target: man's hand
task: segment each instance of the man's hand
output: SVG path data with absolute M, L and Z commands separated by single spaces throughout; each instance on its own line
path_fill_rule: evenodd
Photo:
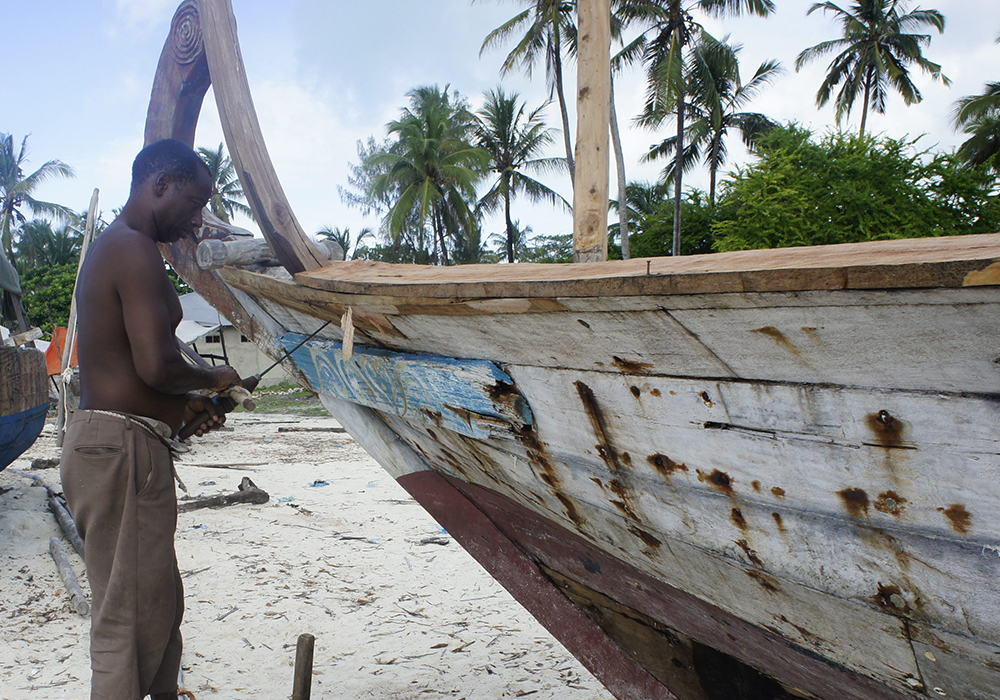
M 215 367 L 210 369 L 212 376 L 213 383 L 209 388 L 215 392 L 221 392 L 242 381 L 235 369 L 227 365 Z
M 187 395 L 188 401 L 185 408 L 184 425 L 188 424 L 194 417 L 203 411 L 207 412 L 210 418 L 199 426 L 195 434 L 200 437 L 225 423 L 226 415 L 211 398 L 199 394 L 191 393 Z

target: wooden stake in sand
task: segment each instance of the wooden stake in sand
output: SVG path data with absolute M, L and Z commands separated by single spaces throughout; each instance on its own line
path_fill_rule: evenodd
M 311 680 L 313 664 L 313 657 L 315 637 L 310 634 L 300 634 L 297 643 L 292 700 L 310 700 L 311 694 Z
M 50 552 L 56 564 L 61 578 L 71 598 L 71 605 L 76 612 L 85 616 L 89 614 L 90 607 L 85 595 L 80 587 L 69 561 L 67 554 L 58 538 L 52 537 L 49 546 Z

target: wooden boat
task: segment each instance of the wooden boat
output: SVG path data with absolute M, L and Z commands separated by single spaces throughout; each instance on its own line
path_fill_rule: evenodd
M 7 346 L 0 346 L 0 472 L 7 467 L 34 443 L 44 426 L 48 405 L 48 379 L 44 354 L 36 349 Z
M 1000 699 L 1000 234 L 618 262 L 429 268 L 360 261 L 327 263 L 297 225 L 267 157 L 248 91 L 228 0 L 190 0 L 179 7 L 159 64 L 146 126 L 146 142 L 169 136 L 191 143 L 204 92 L 212 81 L 227 141 L 258 222 L 284 269 L 218 264 L 228 248 L 225 226 L 207 224 L 200 245 L 182 241 L 163 251 L 187 282 L 274 358 L 329 320 L 336 321 L 292 356 L 295 371 L 358 442 L 618 698 L 893 700 L 920 698 Z

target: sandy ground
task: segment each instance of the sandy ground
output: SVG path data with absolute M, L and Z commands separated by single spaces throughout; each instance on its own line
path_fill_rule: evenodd
M 272 496 L 266 506 L 237 506 L 179 514 L 177 553 L 186 588 L 184 683 L 198 698 L 285 699 L 291 695 L 296 637 L 305 631 L 316 636 L 313 698 L 478 699 L 530 697 L 534 700 L 610 700 L 610 694 L 467 554 L 346 434 L 329 432 L 278 432 L 278 428 L 329 428 L 337 425 L 328 417 L 248 413 L 231 416 L 231 430 L 202 438 L 178 463 L 178 471 L 193 497 L 234 491 L 245 475 Z M 0 521 L 0 696 L 5 700 L 84 700 L 89 696 L 88 619 L 73 612 L 48 550 L 49 537 L 61 535 L 46 506 L 45 491 L 10 469 L 28 469 L 31 458 L 59 456 L 49 425 L 40 440 L 0 478 Z M 82 562 L 65 542 L 76 572 L 87 590 Z M 58 469 L 35 471 L 58 490 Z

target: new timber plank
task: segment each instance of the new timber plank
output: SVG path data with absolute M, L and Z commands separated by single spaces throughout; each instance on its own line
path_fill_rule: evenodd
M 469 265 L 442 267 L 391 264 L 372 261 L 351 261 L 296 274 L 296 281 L 305 286 L 345 293 L 447 298 L 540 297 L 790 291 L 849 289 L 905 289 L 1000 285 L 1000 234 L 977 235 L 900 240 L 673 257 L 554 265 L 523 263 L 508 265 Z

